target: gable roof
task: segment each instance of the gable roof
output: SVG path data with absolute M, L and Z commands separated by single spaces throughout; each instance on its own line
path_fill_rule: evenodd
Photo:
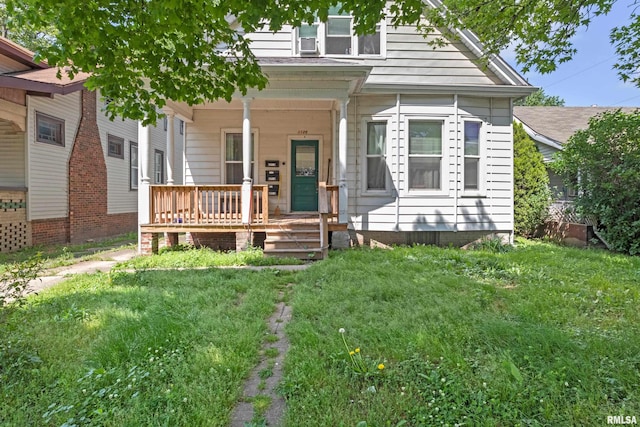
M 32 69 L 39 69 L 50 68 L 46 62 L 35 62 L 33 58 L 35 54 L 31 51 L 4 37 L 0 37 L 0 54 Z
M 78 73 L 72 81 L 63 69 L 61 73 L 61 78 L 57 77 L 58 69 L 50 67 L 46 62 L 36 62 L 33 60 L 35 53 L 3 37 L 0 37 L 0 55 L 5 56 L 29 68 L 26 70 L 3 74 L 0 74 L 0 87 L 24 90 L 30 92 L 37 94 L 66 94 L 80 90 L 84 87 L 84 83 L 89 76 L 89 73 Z
M 522 106 L 514 106 L 513 110 L 514 118 L 524 125 L 526 131 L 534 140 L 553 147 L 553 148 L 560 149 L 576 131 L 586 129 L 590 118 L 606 111 L 612 111 L 621 110 L 624 112 L 634 112 L 639 108 L 633 107 L 555 107 L 536 106 L 532 107 Z

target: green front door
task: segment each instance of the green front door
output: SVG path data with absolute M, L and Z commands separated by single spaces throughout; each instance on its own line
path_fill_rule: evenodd
M 292 140 L 291 145 L 291 211 L 318 211 L 318 140 Z

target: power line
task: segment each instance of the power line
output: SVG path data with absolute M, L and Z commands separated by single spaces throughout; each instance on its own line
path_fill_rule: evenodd
M 545 85 L 545 89 L 572 78 L 587 71 L 596 67 L 604 63 L 609 61 L 617 55 L 611 55 L 611 56 L 586 68 L 585 68 L 570 75 L 557 81 L 550 84 Z
M 637 98 L 640 98 L 640 95 L 636 95 L 636 96 L 619 101 L 611 105 L 614 106 L 615 106 Z

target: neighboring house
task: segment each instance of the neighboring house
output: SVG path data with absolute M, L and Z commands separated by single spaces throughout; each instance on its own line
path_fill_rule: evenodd
M 150 152 L 141 138 L 140 247 L 143 254 L 156 250 L 159 234 L 189 232 L 194 240 L 202 239 L 221 247 L 223 241 L 240 247 L 249 243 L 264 245 L 266 253 L 288 253 L 320 258 L 328 243 L 323 231 L 317 236 L 323 212 L 327 211 L 332 247 L 344 247 L 350 243 L 372 244 L 415 243 L 464 245 L 490 233 L 509 239 L 513 230 L 513 176 L 512 101 L 536 90 L 501 59 L 495 56 L 485 69 L 476 62 L 483 48 L 471 32 L 458 31 L 459 38 L 434 49 L 413 26 L 392 27 L 389 20 L 382 20 L 375 35 L 354 36 L 351 16 L 340 15 L 334 7 L 327 21 L 296 28 L 287 26 L 275 33 L 265 31 L 249 35 L 253 50 L 270 81 L 266 89 L 235 96 L 231 102 L 219 101 L 191 107 L 168 102 L 187 123 L 184 151 L 185 186 L 178 190 L 152 185 L 149 178 Z M 305 217 L 309 233 L 299 233 L 302 224 L 291 225 Z
M 0 252 L 8 252 L 30 245 L 58 243 L 79 243 L 136 230 L 138 199 L 138 125 L 136 121 L 118 119 L 110 122 L 103 112 L 104 103 L 96 93 L 82 88 L 87 75 L 79 75 L 72 81 L 65 77 L 60 80 L 56 77 L 57 70 L 33 61 L 33 53 L 5 39 L 0 37 Z M 166 183 L 167 133 L 161 124 L 151 129 L 150 143 L 154 161 L 153 178 L 155 183 Z M 182 138 L 178 131 L 178 118 L 175 125 L 176 152 L 182 153 Z M 176 182 L 182 182 L 182 161 L 173 170 Z
M 614 111 L 619 109 L 626 112 L 632 112 L 637 110 L 636 108 L 604 107 L 556 107 L 536 106 L 532 107 L 522 106 L 514 106 L 514 119 L 523 125 L 525 132 L 534 140 L 537 147 L 543 156 L 544 161 L 547 165 L 553 161 L 553 157 L 556 152 L 560 151 L 574 133 L 588 128 L 589 119 L 606 111 Z M 575 189 L 569 188 L 565 185 L 560 177 L 548 168 L 550 187 L 556 199 L 561 201 L 571 200 L 575 195 Z

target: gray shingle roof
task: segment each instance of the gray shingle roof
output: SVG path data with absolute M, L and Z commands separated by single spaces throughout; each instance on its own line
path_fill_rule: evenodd
M 533 107 L 515 106 L 513 114 L 516 118 L 537 133 L 553 140 L 561 144 L 566 143 L 571 136 L 578 130 L 587 129 L 589 118 L 606 111 L 614 111 L 619 109 L 625 112 L 633 112 L 640 108 L 640 107 L 540 107 L 542 106 Z

